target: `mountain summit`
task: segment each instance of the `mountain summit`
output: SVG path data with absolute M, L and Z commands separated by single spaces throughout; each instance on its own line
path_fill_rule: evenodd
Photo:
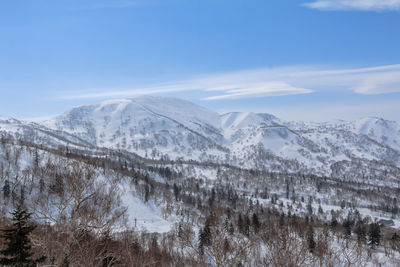
M 234 112 L 221 115 L 185 100 L 166 97 L 143 96 L 135 98 L 107 101 L 97 104 L 77 107 L 43 123 L 47 128 L 68 133 L 96 146 L 129 151 L 145 157 L 157 159 L 161 158 L 191 160 L 229 164 L 253 168 L 284 168 L 289 171 L 310 170 L 319 174 L 329 174 L 334 164 L 338 162 L 359 160 L 382 160 L 398 166 L 400 162 L 400 136 L 399 127 L 396 122 L 388 121 L 378 118 L 365 118 L 352 122 L 343 121 L 322 123 L 286 122 L 272 115 L 246 112 Z

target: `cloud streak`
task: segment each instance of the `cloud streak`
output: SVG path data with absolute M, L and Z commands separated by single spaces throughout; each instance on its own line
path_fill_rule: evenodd
M 400 0 L 317 0 L 317 1 L 305 3 L 303 6 L 310 8 L 321 10 L 349 10 L 372 11 L 383 11 L 400 10 Z
M 221 95 L 212 96 L 204 98 L 204 100 L 234 99 L 241 98 L 249 98 L 271 96 L 283 96 L 288 95 L 303 94 L 312 93 L 313 91 L 309 89 L 295 87 L 287 83 L 283 82 L 264 82 L 266 83 L 252 84 L 247 84 L 236 86 L 233 85 L 222 88 L 219 90 L 225 93 Z M 207 91 L 217 90 L 217 89 L 211 89 Z
M 146 86 L 139 88 L 121 88 L 93 90 L 82 90 L 86 93 L 81 93 L 62 95 L 59 99 L 69 100 L 80 99 L 110 98 L 127 97 L 149 94 L 158 94 L 189 91 L 202 91 L 209 94 L 214 94 L 213 96 L 205 97 L 204 100 L 230 99 L 239 98 L 251 98 L 265 96 L 280 96 L 310 93 L 313 91 L 305 88 L 298 88 L 285 82 L 275 81 L 271 80 L 267 75 L 264 79 L 264 74 L 268 74 L 268 72 L 255 70 L 257 71 L 246 71 L 220 74 L 204 76 L 199 78 L 174 82 Z
M 358 94 L 370 95 L 400 92 L 400 64 L 361 68 L 328 68 L 312 66 L 282 67 L 278 68 L 241 71 L 202 76 L 198 78 L 166 83 L 145 86 L 138 88 L 108 88 L 93 90 L 81 90 L 77 93 L 62 95 L 59 99 L 96 99 L 117 98 L 136 96 L 146 94 L 161 94 L 191 91 L 199 91 L 206 95 L 203 100 L 212 100 L 249 98 L 306 94 L 325 89 L 338 90 L 350 90 Z

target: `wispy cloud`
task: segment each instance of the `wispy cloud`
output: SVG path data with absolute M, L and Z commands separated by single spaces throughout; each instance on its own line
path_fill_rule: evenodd
M 373 11 L 397 10 L 400 10 L 400 0 L 317 0 L 317 1 L 305 3 L 304 6 L 311 8 L 322 10 L 350 10 Z
M 359 94 L 379 94 L 400 92 L 400 64 L 361 68 L 328 68 L 312 66 L 282 67 L 278 68 L 241 71 L 202 76 L 194 79 L 145 86 L 138 88 L 108 88 L 93 90 L 81 90 L 77 93 L 68 94 L 60 96 L 61 99 L 86 99 L 128 97 L 146 94 L 162 94 L 175 92 L 192 91 L 201 91 L 206 95 L 204 99 L 209 100 L 248 98 L 274 96 L 281 96 L 312 93 L 312 92 L 325 89 L 344 89 L 351 90 Z
M 282 96 L 287 95 L 311 93 L 312 90 L 304 88 L 298 88 L 285 82 L 275 81 L 268 74 L 268 70 L 254 70 L 250 71 L 244 71 L 218 74 L 205 76 L 194 79 L 144 86 L 140 88 L 121 88 L 90 90 L 84 90 L 74 94 L 61 95 L 59 98 L 68 100 L 77 99 L 111 98 L 136 96 L 146 94 L 157 94 L 188 91 L 202 91 L 210 94 L 214 93 L 214 95 L 203 99 L 208 100 L 242 98 L 248 98 L 264 96 Z M 218 96 L 213 92 L 219 92 Z
M 281 96 L 299 94 L 304 94 L 313 92 L 309 89 L 295 87 L 291 85 L 284 82 L 266 82 L 262 83 L 254 83 L 239 85 L 232 85 L 224 87 L 219 88 L 209 89 L 206 91 L 223 91 L 225 94 L 212 96 L 204 98 L 206 100 L 231 99 L 240 98 L 249 98 L 269 96 Z
M 144 95 L 159 94 L 175 92 L 189 91 L 202 90 L 202 88 L 197 86 L 195 82 L 187 81 L 178 81 L 176 82 L 162 83 L 144 86 L 139 87 L 141 88 L 131 87 L 117 87 L 109 88 L 91 89 L 87 89 L 79 90 L 79 92 L 66 94 L 56 97 L 59 99 L 65 100 L 88 99 L 96 99 L 119 98 L 130 97 Z

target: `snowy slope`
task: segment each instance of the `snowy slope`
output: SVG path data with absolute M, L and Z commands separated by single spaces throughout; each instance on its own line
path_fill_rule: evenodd
M 207 162 L 226 163 L 243 167 L 273 169 L 280 165 L 287 171 L 298 171 L 308 169 L 315 173 L 327 175 L 331 174 L 333 164 L 340 162 L 350 162 L 358 159 L 370 161 L 383 161 L 400 166 L 400 128 L 398 123 L 377 118 L 364 118 L 357 121 L 336 121 L 324 123 L 285 122 L 272 115 L 246 112 L 234 112 L 221 115 L 184 100 L 162 97 L 143 96 L 137 98 L 107 101 L 99 104 L 77 107 L 43 124 L 49 128 L 64 131 L 83 139 L 96 146 L 117 149 L 123 149 L 150 158 L 190 159 Z
M 281 121 L 273 115 L 267 114 L 260 114 L 244 112 L 240 113 L 236 112 L 222 115 L 222 127 L 224 131 L 224 136 L 229 144 L 231 154 L 238 158 L 251 158 L 255 147 L 261 147 L 267 151 L 279 157 L 290 159 L 301 159 L 302 157 L 300 150 L 301 148 L 302 138 L 295 132 L 283 125 Z
M 400 127 L 395 121 L 391 121 L 385 120 L 381 118 L 374 118 L 369 117 L 358 120 L 352 126 L 352 130 L 357 134 L 362 134 L 367 136 L 373 139 L 382 144 L 386 145 L 400 151 Z
M 221 115 L 221 126 L 224 132 L 224 137 L 229 140 L 230 139 L 237 139 L 241 137 L 236 135 L 238 130 L 245 129 L 252 129 L 260 126 L 264 126 L 266 127 L 279 125 L 280 122 L 279 119 L 272 115 L 268 114 L 259 114 L 248 112 L 234 112 L 228 113 Z
M 184 156 L 188 158 L 199 159 L 202 153 L 221 150 L 219 143 L 223 143 L 223 138 L 218 128 L 220 124 L 219 115 L 189 102 L 170 98 L 145 96 L 139 98 L 108 101 L 99 104 L 75 108 L 43 124 L 53 129 L 62 130 L 80 137 L 97 146 L 118 149 L 124 149 L 148 157 L 159 157 L 166 154 L 173 158 Z
M 172 222 L 165 220 L 162 216 L 162 209 L 160 205 L 156 205 L 152 200 L 146 203 L 141 200 L 131 188 L 127 183 L 121 185 L 121 198 L 123 206 L 127 207 L 127 217 L 128 225 L 132 228 L 141 229 L 145 229 L 149 232 L 157 232 L 162 233 L 170 231 L 172 226 Z
M 53 130 L 38 124 L 34 123 L 25 122 L 21 121 L 11 118 L 0 116 L 0 134 L 6 134 L 19 139 L 37 144 L 44 144 L 47 146 L 56 146 L 63 145 L 61 146 L 82 147 L 90 147 L 90 144 L 83 140 L 75 136 L 62 131 L 57 130 Z
M 304 137 L 314 141 L 319 147 L 325 150 L 325 154 L 332 160 L 336 161 L 343 160 L 350 160 L 353 158 L 359 158 L 371 160 L 382 160 L 391 162 L 397 165 L 400 163 L 399 147 L 397 143 L 400 137 L 397 123 L 375 118 L 363 118 L 359 120 L 350 122 L 344 121 L 338 121 L 323 123 L 289 123 L 288 125 Z
M 3 187 L 5 183 L 4 177 L 6 177 L 12 189 L 19 195 L 23 187 L 26 204 L 33 210 L 42 210 L 35 215 L 34 219 L 43 222 L 43 214 L 51 215 L 54 220 L 49 220 L 55 224 L 54 218 L 61 218 L 63 211 L 70 212 L 71 206 L 75 202 L 69 201 L 65 209 L 60 209 L 58 205 L 57 195 L 51 194 L 52 189 L 40 191 L 40 184 L 39 180 L 43 178 L 43 186 L 51 187 L 53 178 L 50 171 L 46 172 L 39 171 L 40 168 L 47 169 L 46 165 L 51 164 L 55 169 L 58 163 L 59 172 L 69 168 L 63 168 L 59 166 L 74 166 L 74 160 L 40 149 L 33 149 L 29 146 L 21 146 L 17 144 L 7 144 L 0 143 L 0 169 L 3 174 L 0 178 L 0 186 Z M 168 221 L 163 214 L 163 205 L 159 203 L 155 204 L 155 198 L 145 202 L 141 197 L 140 193 L 131 181 L 132 177 L 122 177 L 110 171 L 106 174 L 102 168 L 94 167 L 92 174 L 95 181 L 93 183 L 100 193 L 108 187 L 113 188 L 110 192 L 121 197 L 117 207 L 126 210 L 124 220 L 116 224 L 117 231 L 129 229 L 144 230 L 148 232 L 168 232 L 171 228 L 174 222 L 174 217 L 169 216 Z M 2 191 L 0 205 L 1 213 L 8 215 L 12 210 L 14 201 L 10 198 L 5 198 Z M 69 183 L 65 183 L 64 187 L 68 193 L 80 195 Z M 37 208 L 38 199 L 46 199 L 44 207 Z M 23 178 L 22 172 L 26 175 L 30 172 L 29 179 Z M 16 120 L 4 118 L 0 119 L 11 122 Z M 82 162 L 81 169 L 85 169 L 85 164 Z M 49 194 L 45 198 L 43 194 Z M 24 189 L 29 187 L 29 191 Z

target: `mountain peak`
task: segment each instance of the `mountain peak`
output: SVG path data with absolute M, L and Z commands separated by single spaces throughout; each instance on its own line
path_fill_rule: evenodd
M 141 97 L 109 100 L 93 105 L 77 107 L 44 123 L 50 128 L 65 131 L 79 137 L 97 146 L 114 148 L 115 147 L 132 151 L 142 150 L 146 154 L 147 149 L 157 148 L 168 151 L 178 145 L 181 149 L 190 150 L 193 144 L 183 145 L 188 141 L 199 147 L 214 145 L 221 137 L 220 130 L 220 119 L 218 114 L 188 101 L 169 97 L 149 96 L 139 96 Z
M 222 126 L 224 129 L 233 127 L 237 128 L 241 128 L 254 126 L 258 126 L 261 124 L 266 124 L 271 125 L 280 122 L 278 118 L 273 115 L 266 113 L 241 112 L 229 112 L 221 115 L 222 121 Z

